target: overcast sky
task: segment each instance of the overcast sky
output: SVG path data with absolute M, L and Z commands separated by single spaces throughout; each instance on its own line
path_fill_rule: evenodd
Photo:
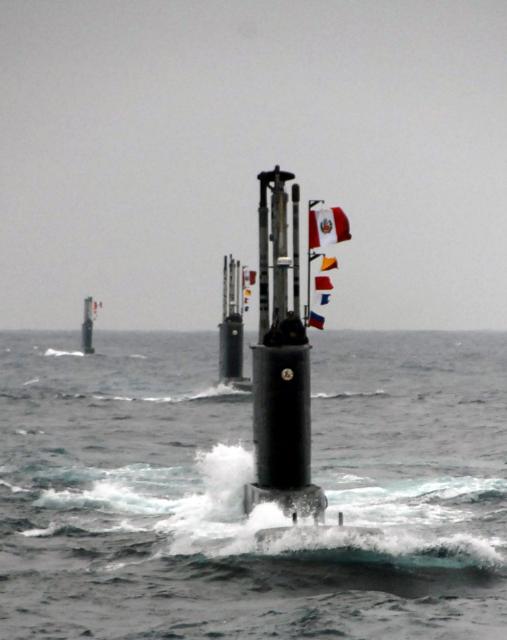
M 257 260 L 258 173 L 276 165 L 297 175 L 303 201 L 316 197 L 343 208 L 349 216 L 353 240 L 330 248 L 340 261 L 332 303 L 325 308 L 326 327 L 365 329 L 507 329 L 507 1 L 454 1 L 232 0 L 46 1 L 0 0 L 0 292 L 2 303 L 0 328 L 78 329 L 82 320 L 82 299 L 89 293 L 105 303 L 97 326 L 106 329 L 214 329 L 220 318 L 222 255 L 231 252 L 254 268 Z M 257 301 L 246 325 L 257 326 Z

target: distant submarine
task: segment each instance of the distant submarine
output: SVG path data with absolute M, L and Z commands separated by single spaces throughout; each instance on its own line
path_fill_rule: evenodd
M 240 390 L 250 391 L 252 387 L 251 379 L 243 376 L 243 352 L 244 326 L 243 322 L 244 300 L 244 274 L 239 260 L 235 260 L 232 255 L 224 256 L 223 277 L 223 299 L 222 320 L 219 326 L 219 382 Z
M 84 299 L 84 320 L 82 326 L 82 351 L 85 355 L 94 354 L 95 350 L 93 347 L 93 329 L 94 307 L 93 298 L 89 296 Z

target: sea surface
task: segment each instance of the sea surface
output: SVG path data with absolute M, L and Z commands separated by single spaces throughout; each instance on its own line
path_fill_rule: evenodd
M 242 512 L 242 486 L 253 478 L 251 395 L 217 384 L 217 333 L 178 333 L 104 332 L 95 330 L 96 356 L 81 356 L 79 333 L 0 332 L 0 636 L 1 640 L 221 638 L 230 639 L 300 638 L 504 640 L 507 636 L 507 334 L 464 332 L 312 332 L 312 383 L 313 481 L 323 487 L 328 497 L 327 523 L 333 524 L 342 510 L 346 524 L 380 528 L 381 533 L 363 537 L 337 528 L 315 530 L 309 522 L 306 539 L 288 533 L 259 548 L 256 530 L 290 524 L 274 504 L 260 505 L 247 519 Z M 245 374 L 250 370 L 250 352 L 245 344 Z

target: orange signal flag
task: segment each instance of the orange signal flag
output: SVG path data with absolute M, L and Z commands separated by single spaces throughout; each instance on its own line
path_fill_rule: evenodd
M 321 271 L 326 271 L 334 269 L 338 269 L 338 262 L 336 258 L 332 257 L 329 258 L 324 255 L 322 260 Z

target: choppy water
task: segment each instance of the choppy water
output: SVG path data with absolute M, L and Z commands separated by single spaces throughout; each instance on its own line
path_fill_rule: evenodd
M 260 550 L 253 537 L 258 529 L 288 524 L 275 505 L 262 505 L 246 520 L 242 514 L 242 485 L 252 477 L 252 411 L 250 395 L 215 385 L 217 336 L 213 333 L 96 333 L 97 356 L 79 356 L 79 333 L 0 332 L 0 418 L 2 442 L 0 458 L 0 638 L 65 639 L 87 637 L 108 640 L 176 638 L 422 638 L 504 640 L 507 621 L 507 454 L 506 450 L 507 376 L 507 335 L 502 333 L 328 333 L 312 335 L 313 480 L 325 488 L 329 501 L 328 522 L 334 522 L 340 509 L 347 523 L 380 527 L 384 534 L 363 539 L 333 529 L 312 533 L 304 543 L 291 532 Z

